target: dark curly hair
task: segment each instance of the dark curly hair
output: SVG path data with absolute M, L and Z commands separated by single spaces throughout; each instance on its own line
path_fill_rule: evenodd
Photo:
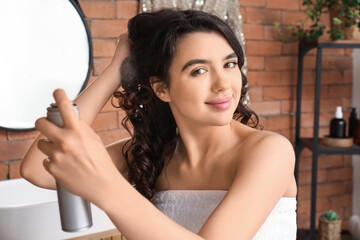
M 142 195 L 151 200 L 154 194 L 155 183 L 163 169 L 166 155 L 170 159 L 175 149 L 176 141 L 178 136 L 176 124 L 168 103 L 161 101 L 154 93 L 150 84 L 149 78 L 155 76 L 169 86 L 170 82 L 169 75 L 169 70 L 175 51 L 176 43 L 186 34 L 197 32 L 216 32 L 222 35 L 228 42 L 238 57 L 240 70 L 244 63 L 244 55 L 243 50 L 237 38 L 228 25 L 216 16 L 201 11 L 189 10 L 183 11 L 168 9 L 150 13 L 141 13 L 129 20 L 128 27 L 128 35 L 131 42 L 130 55 L 123 63 L 121 67 L 121 80 L 123 90 L 114 92 L 112 103 L 116 97 L 119 101 L 118 106 L 126 112 L 126 116 L 122 121 L 122 125 L 128 130 L 132 137 L 124 146 L 122 151 L 127 162 L 129 180 Z M 245 75 L 241 71 L 242 79 L 241 97 L 233 118 L 252 127 L 256 127 L 258 123 L 258 116 L 243 103 L 247 90 L 245 86 L 247 82 Z

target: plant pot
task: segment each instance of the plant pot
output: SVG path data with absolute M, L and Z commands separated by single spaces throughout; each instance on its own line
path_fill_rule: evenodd
M 341 219 L 330 221 L 324 220 L 320 218 L 319 221 L 319 240 L 341 240 Z
M 333 6 L 329 8 L 330 22 L 330 27 L 332 30 L 335 29 L 339 29 L 343 35 L 345 40 L 360 40 L 360 32 L 358 27 L 356 26 L 358 25 L 353 25 L 349 28 L 346 27 L 344 21 L 345 21 L 344 17 L 340 16 L 339 15 L 339 7 L 337 6 Z M 344 22 L 340 24 L 335 24 L 333 20 L 335 17 Z

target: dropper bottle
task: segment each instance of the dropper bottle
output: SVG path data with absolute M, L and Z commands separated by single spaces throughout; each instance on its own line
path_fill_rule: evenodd
M 342 108 L 341 106 L 337 106 L 336 108 L 335 117 L 331 120 L 330 125 L 330 137 L 335 138 L 345 138 L 345 135 L 346 123 L 343 118 Z

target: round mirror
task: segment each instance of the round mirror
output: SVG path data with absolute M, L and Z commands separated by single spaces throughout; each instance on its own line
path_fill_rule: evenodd
M 70 98 L 74 99 L 85 87 L 90 74 L 92 54 L 91 36 L 84 16 L 77 2 L 66 0 L 13 0 L 9 1 L 0 1 L 0 30 L 1 34 L 0 43 L 0 94 L 1 98 L 0 105 L 0 128 L 12 131 L 24 131 L 33 130 L 36 119 L 46 115 L 46 109 L 53 100 L 52 93 L 57 88 L 63 88 Z

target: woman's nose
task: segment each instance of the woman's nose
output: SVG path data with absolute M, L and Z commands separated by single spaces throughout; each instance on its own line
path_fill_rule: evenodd
M 221 92 L 226 90 L 230 88 L 231 86 L 230 80 L 226 74 L 218 72 L 214 72 L 213 70 L 213 77 L 212 75 L 213 80 L 212 89 L 214 92 Z

